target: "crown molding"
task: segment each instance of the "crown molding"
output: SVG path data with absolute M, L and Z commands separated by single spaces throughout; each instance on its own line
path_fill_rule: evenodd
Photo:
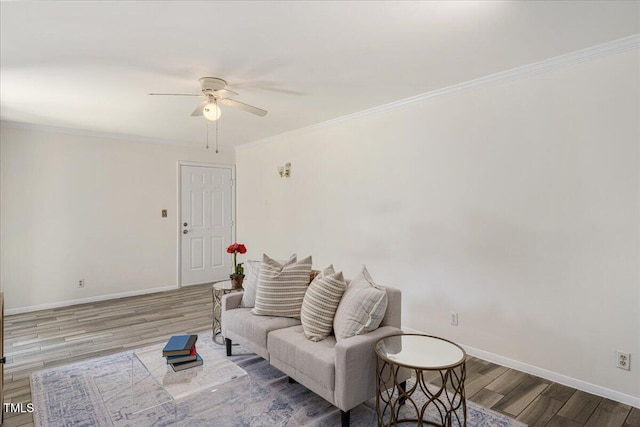
M 279 140 L 283 137 L 295 135 L 319 129 L 331 127 L 343 122 L 400 108 L 408 105 L 486 85 L 502 82 L 516 80 L 557 69 L 595 60 L 604 57 L 640 48 L 640 33 L 634 35 L 583 49 L 523 66 L 492 74 L 478 78 L 389 103 L 313 125 L 287 132 L 238 146 L 236 151 L 245 149 Z
M 102 138 L 133 142 L 151 143 L 155 144 L 172 145 L 178 145 L 184 147 L 195 147 L 193 144 L 185 145 L 186 141 L 173 140 L 115 133 L 79 129 L 67 128 L 43 125 L 20 122 L 6 121 L 0 121 L 0 127 L 28 130 L 62 134 L 84 136 L 96 138 Z M 233 151 L 233 148 L 219 148 L 219 151 Z

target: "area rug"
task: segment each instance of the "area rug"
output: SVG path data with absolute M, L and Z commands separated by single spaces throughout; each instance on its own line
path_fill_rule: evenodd
M 43 427 L 56 426 L 106 427 L 221 426 L 254 426 L 258 427 L 295 426 L 340 426 L 340 411 L 328 402 L 298 383 L 289 383 L 287 377 L 260 357 L 238 346 L 234 346 L 231 361 L 247 372 L 247 376 L 219 385 L 215 390 L 196 393 L 176 402 L 168 398 L 161 385 L 143 369 L 138 369 L 131 351 L 31 373 L 31 384 L 35 425 Z M 524 424 L 471 402 L 467 402 L 467 427 L 522 427 Z M 377 423 L 374 398 L 351 410 L 351 426 L 356 427 L 375 427 Z M 210 333 L 201 333 L 198 344 L 212 347 L 224 357 L 224 347 L 212 342 Z

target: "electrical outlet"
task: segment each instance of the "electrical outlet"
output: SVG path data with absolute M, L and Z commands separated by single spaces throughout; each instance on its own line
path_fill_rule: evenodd
M 618 350 L 616 354 L 617 355 L 616 362 L 616 367 L 625 370 L 630 370 L 630 353 L 628 353 Z
M 84 288 L 84 279 L 80 279 L 78 283 L 78 288 Z
M 451 312 L 450 315 L 450 324 L 454 326 L 458 326 L 458 313 L 456 312 Z

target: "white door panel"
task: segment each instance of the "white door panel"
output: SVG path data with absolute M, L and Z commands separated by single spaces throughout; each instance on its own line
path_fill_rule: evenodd
M 231 168 L 180 165 L 181 183 L 181 285 L 186 285 L 210 282 L 226 279 L 231 272 L 232 257 L 226 255 L 226 249 L 232 242 L 233 229 L 232 218 L 232 203 L 233 199 L 232 174 Z

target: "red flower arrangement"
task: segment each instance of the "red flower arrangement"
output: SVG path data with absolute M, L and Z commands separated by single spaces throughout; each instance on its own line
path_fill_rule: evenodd
M 237 253 L 244 254 L 248 251 L 247 250 L 244 244 L 234 243 L 227 248 L 227 253 L 234 254 L 234 269 L 235 275 L 243 275 L 244 271 L 243 266 L 242 268 L 242 263 L 238 264 L 237 261 Z

